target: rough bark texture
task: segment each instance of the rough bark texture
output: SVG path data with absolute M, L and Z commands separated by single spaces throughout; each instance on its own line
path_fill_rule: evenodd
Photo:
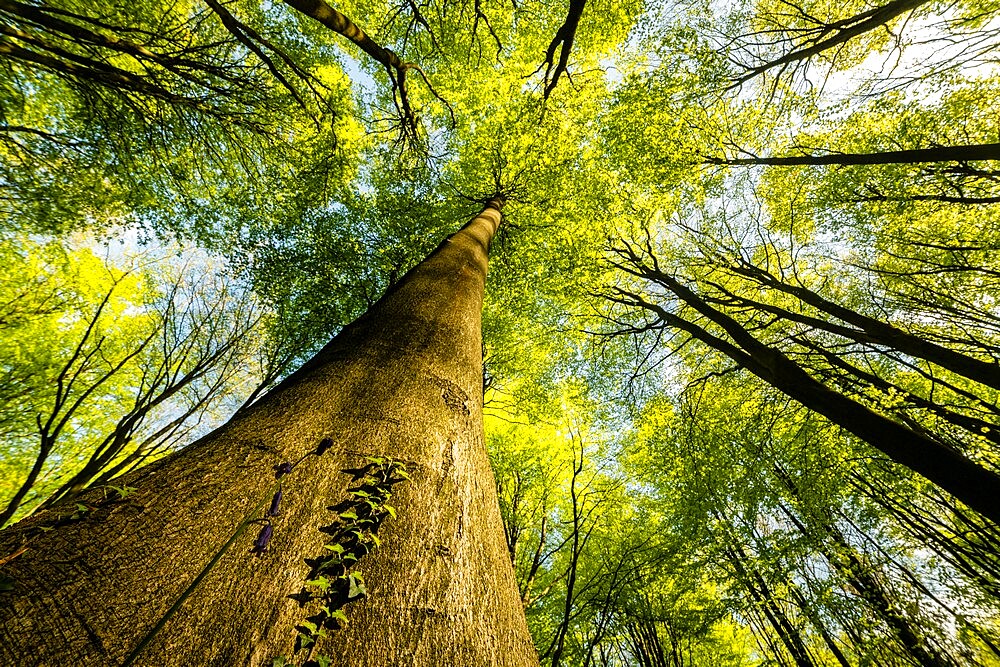
M 320 555 L 328 536 L 318 530 L 337 518 L 331 507 L 348 500 L 354 470 L 365 465 L 365 456 L 387 455 L 406 462 L 413 478 L 392 488 L 398 516 L 380 526 L 381 544 L 355 566 L 367 579 L 368 596 L 344 607 L 350 622 L 319 643 L 319 651 L 345 667 L 500 665 L 515 667 L 539 665 L 525 623 L 504 539 L 494 482 L 483 443 L 480 315 L 489 241 L 500 222 L 499 202 L 493 203 L 413 270 L 367 313 L 337 336 L 310 362 L 244 414 L 185 449 L 122 480 L 137 489 L 125 499 L 105 500 L 101 489 L 82 497 L 95 509 L 74 520 L 65 506 L 45 511 L 0 533 L 0 562 L 24 549 L 0 570 L 13 584 L 13 591 L 0 593 L 0 665 L 120 665 L 239 527 L 261 501 L 267 508 L 277 464 L 298 459 L 329 437 L 335 445 L 322 456 L 308 455 L 283 480 L 284 498 L 267 551 L 261 556 L 250 555 L 258 525 L 246 529 L 142 652 L 134 664 L 161 667 L 270 665 L 273 656 L 292 653 L 297 626 L 310 612 L 289 596 L 300 593 L 311 569 L 304 560 Z

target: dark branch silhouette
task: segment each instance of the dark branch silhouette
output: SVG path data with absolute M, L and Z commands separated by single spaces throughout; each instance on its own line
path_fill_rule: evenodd
M 658 268 L 655 261 L 650 265 L 635 247 L 628 245 L 615 250 L 620 259 L 612 264 L 631 275 L 657 284 L 673 293 L 683 304 L 725 332 L 728 340 L 636 293 L 618 288 L 606 297 L 616 303 L 645 310 L 656 316 L 654 324 L 684 331 L 707 346 L 724 354 L 767 383 L 873 446 L 894 461 L 923 476 L 990 520 L 1000 523 L 1000 477 L 929 434 L 917 431 L 875 412 L 863 404 L 831 389 L 807 373 L 802 366 L 774 346 L 764 343 L 739 322 L 711 305 L 687 286 Z
M 543 95 L 546 101 L 557 84 L 561 75 L 566 73 L 569 59 L 578 26 L 587 0 L 570 0 L 568 13 L 566 18 L 547 48 L 544 61 L 537 71 L 545 68 L 544 79 L 545 83 Z M 557 49 L 559 52 L 557 60 L 556 57 Z
M 757 66 L 747 68 L 747 73 L 737 78 L 731 87 L 736 87 L 776 67 L 785 67 L 803 61 L 886 24 L 901 15 L 928 3 L 930 0 L 894 0 L 884 5 L 832 23 L 817 22 L 816 27 L 806 31 L 809 36 L 793 46 L 792 50 L 781 56 Z
M 873 153 L 834 153 L 817 155 L 735 158 L 723 158 L 704 155 L 705 164 L 732 166 L 804 166 L 837 165 L 911 164 L 937 162 L 958 162 L 1000 160 L 1000 143 L 959 146 L 945 146 L 929 148 L 888 151 Z

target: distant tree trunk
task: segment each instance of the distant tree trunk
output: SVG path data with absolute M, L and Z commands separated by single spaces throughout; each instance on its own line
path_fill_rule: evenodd
M 270 666 L 275 655 L 293 655 L 296 629 L 315 609 L 295 601 L 330 537 L 319 529 L 335 522 L 356 483 L 367 457 L 390 457 L 405 462 L 413 479 L 392 486 L 395 514 L 379 528 L 380 543 L 351 570 L 364 572 L 369 595 L 343 606 L 349 622 L 319 641 L 317 652 L 346 667 L 470 665 L 538 666 L 513 577 L 482 433 L 481 309 L 489 243 L 501 220 L 499 197 L 413 270 L 363 316 L 343 330 L 320 353 L 260 401 L 211 434 L 174 455 L 120 478 L 119 484 L 136 488 L 123 499 L 93 488 L 77 500 L 92 510 L 79 513 L 58 505 L 0 532 L 0 573 L 13 590 L 0 593 L 0 665 L 121 665 L 133 653 L 136 666 Z M 275 472 L 284 461 L 296 465 L 282 480 L 283 498 L 266 551 L 257 557 L 250 551 L 261 524 L 245 523 L 262 517 L 275 487 Z M 151 638 L 150 633 L 202 573 L 200 583 Z M 328 437 L 333 444 L 319 456 L 316 447 Z M 299 650 L 293 664 L 302 665 L 307 653 Z
M 734 541 L 725 551 L 728 560 L 735 570 L 737 577 L 749 594 L 751 599 L 760 609 L 794 661 L 796 667 L 816 667 L 811 657 L 799 630 L 782 608 L 780 603 L 768 583 L 756 568 L 753 562 L 741 545 Z M 780 660 L 781 656 L 776 653 L 775 658 Z
M 783 71 L 788 66 L 810 58 L 844 43 L 856 37 L 881 27 L 903 14 L 928 4 L 928 0 L 892 0 L 886 4 L 843 19 L 829 22 L 819 22 L 804 12 L 801 7 L 793 7 L 813 25 L 803 29 L 787 29 L 789 33 L 803 35 L 803 39 L 784 55 L 757 66 L 746 67 L 747 73 L 737 78 L 732 87 L 736 87 L 775 67 L 781 67 Z M 794 38 L 785 38 L 781 41 L 794 42 Z
M 750 372 L 803 405 L 867 442 L 897 463 L 924 477 L 994 523 L 1000 524 L 1000 475 L 941 441 L 877 413 L 857 401 L 833 390 L 814 378 L 793 359 L 774 346 L 761 342 L 754 333 L 724 312 L 713 307 L 705 299 L 672 276 L 646 265 L 634 247 L 629 246 L 619 251 L 627 263 L 615 262 L 616 267 L 639 278 L 651 281 L 667 289 L 700 316 L 721 328 L 732 341 L 720 337 L 692 321 L 685 319 L 638 294 L 620 288 L 606 297 L 623 305 L 645 309 L 656 316 L 660 325 L 686 332 L 693 338 L 724 354 Z
M 797 515 L 784 505 L 779 506 L 804 537 L 816 540 L 817 549 L 827 560 L 831 567 L 847 581 L 858 596 L 867 602 L 873 612 L 885 623 L 908 656 L 918 664 L 929 667 L 944 667 L 957 665 L 950 655 L 932 644 L 919 623 L 915 623 L 902 612 L 904 605 L 887 589 L 875 568 L 866 564 L 864 557 L 859 553 L 835 524 L 834 518 L 828 508 L 809 505 L 796 483 L 784 470 L 775 466 L 775 476 L 779 483 L 799 505 L 801 516 Z
M 704 161 L 709 164 L 733 166 L 762 166 L 766 165 L 779 166 L 858 165 L 891 164 L 901 163 L 908 164 L 956 161 L 954 162 L 1000 160 L 1000 143 L 974 145 L 944 146 L 921 149 L 897 150 L 861 154 L 851 153 L 830 153 L 826 154 L 771 157 L 725 158 L 706 156 Z

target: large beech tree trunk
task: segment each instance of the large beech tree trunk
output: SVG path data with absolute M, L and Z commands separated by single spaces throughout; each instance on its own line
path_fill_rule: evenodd
M 134 664 L 160 667 L 269 666 L 276 655 L 292 655 L 297 626 L 310 613 L 291 597 L 300 593 L 312 569 L 305 561 L 321 555 L 330 537 L 319 530 L 337 519 L 332 507 L 346 501 L 367 456 L 389 456 L 405 462 L 413 479 L 392 486 L 396 517 L 387 519 L 377 532 L 383 543 L 352 568 L 365 574 L 369 595 L 342 608 L 350 622 L 319 642 L 318 651 L 344 667 L 538 665 L 515 585 L 482 431 L 481 310 L 489 242 L 501 220 L 498 198 L 401 280 L 371 310 L 336 336 L 318 355 L 252 408 L 191 446 L 120 480 L 136 490 L 123 499 L 97 488 L 80 499 L 93 509 L 71 517 L 73 507 L 56 506 L 0 532 L 0 572 L 14 589 L 0 593 L 0 665 L 122 665 L 248 518 L 263 516 L 274 486 L 276 465 L 301 459 L 327 437 L 334 443 L 324 455 L 307 455 L 283 480 L 283 500 L 266 553 L 257 557 L 250 552 L 261 525 L 249 525 L 136 657 Z

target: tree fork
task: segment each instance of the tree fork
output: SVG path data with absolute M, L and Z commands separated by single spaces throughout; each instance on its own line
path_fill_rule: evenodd
M 508 555 L 482 429 L 481 356 L 481 310 L 489 243 L 501 220 L 502 198 L 496 198 L 298 371 L 252 407 L 191 446 L 121 478 L 120 485 L 136 488 L 124 499 L 94 488 L 78 500 L 92 510 L 74 515 L 60 504 L 0 532 L 0 572 L 13 590 L 0 593 L 0 663 L 24 665 L 119 665 L 148 638 L 134 665 L 181 666 L 196 665 L 269 666 L 276 655 L 293 655 L 297 624 L 312 612 L 296 601 L 311 570 L 305 561 L 320 556 L 329 536 L 319 530 L 337 521 L 337 512 L 370 456 L 390 456 L 406 463 L 412 479 L 393 488 L 397 516 L 380 528 L 381 544 L 356 565 L 367 581 L 368 596 L 343 607 L 349 621 L 320 642 L 316 652 L 333 656 L 333 664 L 354 667 L 465 665 L 537 666 Z M 240 527 L 258 518 L 252 511 L 275 485 L 275 470 L 282 462 L 297 462 L 294 472 L 284 477 L 281 513 L 271 519 L 274 534 L 261 557 L 250 555 L 255 529 L 245 530 L 156 634 L 150 633 Z M 325 454 L 313 455 L 324 437 L 334 442 Z M 306 659 L 300 650 L 293 665 Z

